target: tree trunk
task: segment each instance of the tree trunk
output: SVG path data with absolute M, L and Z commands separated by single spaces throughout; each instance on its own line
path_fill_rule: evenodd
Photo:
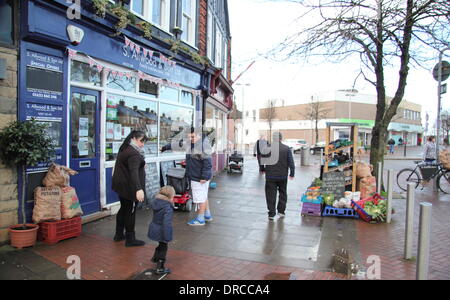
M 370 158 L 370 163 L 373 167 L 373 175 L 378 178 L 378 176 L 383 176 L 378 174 L 378 162 L 381 162 L 384 169 L 384 158 L 386 145 L 387 127 L 386 122 L 380 121 L 380 124 L 374 126 L 372 133 L 371 145 Z M 383 178 L 381 178 L 382 185 L 383 187 Z
M 26 185 L 27 181 L 26 174 L 26 166 L 24 165 L 20 168 L 22 168 L 22 176 L 23 180 L 22 185 L 21 206 L 22 216 L 22 223 L 25 228 L 26 221 L 25 208 L 25 200 L 26 194 L 25 196 L 26 190 Z

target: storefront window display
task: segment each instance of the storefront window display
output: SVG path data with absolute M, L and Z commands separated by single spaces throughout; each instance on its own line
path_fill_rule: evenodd
M 117 156 L 119 148 L 123 141 L 132 130 L 139 130 L 144 131 L 149 139 L 145 145 L 145 149 L 146 155 L 153 156 L 157 155 L 157 123 L 158 118 L 157 111 L 157 103 L 154 101 L 114 94 L 108 94 L 107 99 L 106 126 L 106 157 L 107 161 L 115 160 Z
M 169 101 L 178 102 L 179 94 L 179 90 L 170 87 L 162 86 L 161 85 L 160 90 L 159 98 L 165 100 Z
M 119 76 L 118 74 L 113 75 L 112 71 L 111 73 L 108 74 L 107 81 L 107 87 L 110 88 L 122 91 L 135 93 L 136 89 L 136 78 L 132 76 L 130 77 L 123 76 Z
M 173 138 L 180 134 L 184 130 L 193 126 L 194 114 L 193 109 L 188 108 L 169 104 L 161 103 L 160 106 L 160 144 L 165 145 L 171 142 Z M 165 152 L 161 155 L 168 155 L 172 152 Z M 172 151 L 173 153 L 178 151 Z
M 91 158 L 95 157 L 96 143 L 95 145 L 96 138 L 95 125 L 96 121 L 95 117 L 96 113 L 96 100 L 94 96 L 77 93 L 73 93 L 71 101 L 71 128 L 75 128 L 79 129 L 71 131 L 72 149 L 72 158 Z
M 95 68 L 91 68 L 89 64 L 83 62 L 72 60 L 71 63 L 71 79 L 72 81 L 86 84 L 90 84 L 96 86 L 100 86 L 101 84 L 101 73 Z

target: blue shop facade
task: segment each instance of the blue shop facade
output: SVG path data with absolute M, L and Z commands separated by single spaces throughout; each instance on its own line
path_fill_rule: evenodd
M 159 149 L 186 128 L 204 124 L 204 113 L 213 77 L 217 72 L 194 62 L 189 55 L 173 53 L 163 39 L 145 39 L 138 27 L 132 26 L 122 29 L 120 35 L 115 35 L 113 16 L 108 15 L 104 18 L 100 18 L 87 9 L 82 8 L 80 18 L 70 19 L 66 14 L 71 3 L 64 0 L 47 1 L 21 1 L 21 27 L 19 77 L 19 98 L 18 117 L 22 120 L 34 118 L 48 125 L 48 133 L 54 140 L 56 147 L 55 162 L 77 170 L 79 174 L 71 177 L 70 184 L 75 188 L 85 216 L 93 215 L 109 210 L 117 209 L 118 197 L 111 189 L 112 172 L 120 145 L 131 130 L 144 130 L 149 138 L 145 146 L 146 156 L 146 184 L 147 202 L 151 201 L 165 179 L 164 172 L 186 157 L 182 152 L 161 153 Z M 35 187 L 39 186 L 48 168 L 48 164 L 27 168 L 26 205 L 27 220 L 31 220 Z

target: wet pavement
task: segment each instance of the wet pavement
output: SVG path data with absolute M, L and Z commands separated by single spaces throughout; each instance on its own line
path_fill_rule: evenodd
M 301 207 L 300 198 L 315 177 L 320 176 L 320 170 L 318 157 L 314 158 L 311 166 L 300 166 L 299 160 L 296 161 L 296 177 L 288 183 L 288 199 L 285 219 L 276 217 L 274 221 L 268 220 L 264 189 L 265 177 L 259 174 L 257 167 L 257 161 L 252 157 L 246 157 L 244 170 L 243 174 L 237 173 L 228 174 L 225 172 L 216 178 L 217 189 L 210 189 L 209 195 L 211 210 L 214 220 L 204 226 L 193 227 L 185 225 L 195 213 L 177 212 L 174 216 L 174 241 L 170 243 L 170 249 L 177 249 L 202 254 L 241 259 L 268 264 L 302 268 L 312 270 L 331 271 L 331 255 L 335 250 L 343 247 L 350 248 L 351 252 L 357 254 L 358 250 L 358 244 L 355 233 L 355 219 L 325 218 L 300 215 Z M 115 217 L 113 216 L 83 226 L 83 232 L 100 235 L 111 239 L 115 224 Z M 148 225 L 151 219 L 151 210 L 144 209 L 138 212 L 136 229 L 137 237 L 155 245 L 146 236 Z
M 319 156 L 313 156 L 311 166 L 300 166 L 298 154 L 296 156 L 296 178 L 288 183 L 288 201 L 285 219 L 277 217 L 274 221 L 268 221 L 264 190 L 265 177 L 259 174 L 256 159 L 246 156 L 243 174 L 223 172 L 216 177 L 217 189 L 210 189 L 209 199 L 214 221 L 203 226 L 191 227 L 186 224 L 195 213 L 175 212 L 173 222 L 175 239 L 169 244 L 168 267 L 174 271 L 163 280 L 186 279 L 268 279 L 272 278 L 321 279 L 346 279 L 342 274 L 331 273 L 332 255 L 338 249 L 347 248 L 360 268 L 360 272 L 352 279 L 364 279 L 369 266 L 368 258 L 376 254 L 381 260 L 381 279 L 414 279 L 416 262 L 403 260 L 403 250 L 405 210 L 405 200 L 397 187 L 393 207 L 396 212 L 392 215 L 392 224 L 369 224 L 360 220 L 332 217 L 301 216 L 301 203 L 299 199 L 314 178 L 319 176 Z M 67 240 L 51 246 L 39 242 L 35 247 L 0 255 L 0 274 L 9 279 L 35 279 L 65 278 L 64 272 L 68 267 L 66 260 L 69 255 L 79 255 L 82 262 L 82 279 L 131 279 L 158 280 L 147 271 L 154 266 L 150 260 L 157 243 L 147 240 L 147 228 L 152 216 L 151 209 L 142 209 L 137 212 L 136 225 L 137 237 L 148 243 L 143 247 L 127 248 L 112 241 L 115 225 L 115 215 L 83 225 L 83 232 L 80 237 Z M 450 237 L 448 230 L 450 223 L 450 195 L 432 192 L 432 187 L 416 190 L 414 254 L 417 250 L 419 202 L 425 201 L 433 204 L 433 217 L 430 260 L 430 279 L 450 279 L 450 263 L 447 259 L 450 247 Z M 384 176 L 391 167 L 396 171 L 413 164 L 412 160 L 386 160 Z M 10 277 L 10 269 L 23 267 L 27 270 L 20 270 Z M 420 150 L 416 148 L 416 153 L 409 159 L 415 159 Z M 27 268 L 29 264 L 38 266 L 33 268 Z

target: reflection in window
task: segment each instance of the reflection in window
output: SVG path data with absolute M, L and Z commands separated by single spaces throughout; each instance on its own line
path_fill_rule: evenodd
M 113 75 L 111 71 L 108 75 L 107 82 L 107 87 L 110 88 L 133 93 L 136 91 L 136 77 L 132 76 L 128 78 L 125 76 L 120 77 L 118 74 Z
M 193 109 L 185 108 L 173 105 L 166 104 L 160 103 L 160 141 L 161 145 L 165 145 L 170 143 L 174 137 L 181 133 L 184 130 L 193 126 Z M 171 152 L 165 152 L 162 154 L 167 154 Z
M 160 89 L 160 96 L 159 94 L 160 99 L 165 100 L 171 101 L 178 102 L 178 99 L 179 91 L 176 89 L 165 86 L 161 86 Z
M 101 75 L 97 68 L 93 67 L 90 67 L 90 65 L 86 63 L 78 61 L 72 60 L 71 61 L 71 81 L 87 84 L 92 84 L 96 86 L 100 86 L 101 84 Z
M 96 154 L 95 151 L 96 145 L 95 140 L 96 142 L 96 97 L 92 95 L 77 93 L 72 93 L 71 120 L 71 124 L 72 158 L 94 158 Z
M 0 42 L 8 44 L 13 44 L 13 16 L 12 1 L 1 1 L 0 4 Z
M 184 104 L 189 105 L 193 105 L 193 94 L 189 92 L 185 91 L 182 91 L 181 94 L 181 103 Z
M 158 85 L 155 83 L 141 79 L 139 82 L 139 90 L 140 94 L 145 96 L 149 96 L 156 99 L 158 90 Z
M 144 147 L 146 155 L 153 156 L 157 154 L 158 121 L 157 108 L 157 103 L 153 101 L 118 95 L 108 94 L 107 98 L 106 125 L 106 159 L 109 161 L 116 159 L 120 146 L 124 140 L 132 130 L 140 130 L 145 132 L 148 139 Z

